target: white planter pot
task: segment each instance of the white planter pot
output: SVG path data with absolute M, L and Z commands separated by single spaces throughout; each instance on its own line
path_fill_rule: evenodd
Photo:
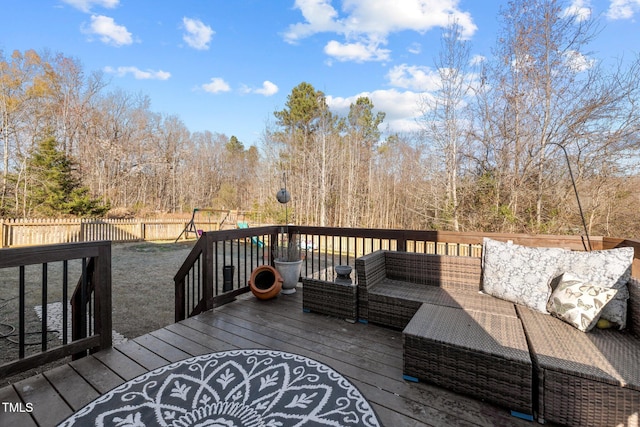
M 296 286 L 300 277 L 301 268 L 302 260 L 296 261 L 281 261 L 275 260 L 274 262 L 276 270 L 278 271 L 281 276 L 283 280 L 281 294 L 291 294 L 296 292 Z

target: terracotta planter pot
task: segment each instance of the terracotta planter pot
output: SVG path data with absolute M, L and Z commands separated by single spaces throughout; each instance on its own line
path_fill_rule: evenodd
M 267 265 L 263 265 L 254 269 L 250 277 L 249 282 L 250 290 L 257 298 L 267 300 L 265 299 L 270 299 L 278 295 L 282 287 L 283 279 L 276 269 Z

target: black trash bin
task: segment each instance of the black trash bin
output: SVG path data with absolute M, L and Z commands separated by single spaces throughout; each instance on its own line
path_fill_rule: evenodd
M 223 292 L 227 292 L 233 290 L 233 280 L 235 268 L 235 266 L 231 265 L 229 266 L 224 266 L 223 269 Z

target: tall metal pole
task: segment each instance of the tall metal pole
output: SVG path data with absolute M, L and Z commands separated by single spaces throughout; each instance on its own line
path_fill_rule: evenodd
M 588 230 L 585 219 L 579 196 L 577 188 L 573 174 L 568 153 L 565 147 L 559 143 L 553 142 L 547 142 L 547 144 L 552 144 L 557 146 L 561 148 L 565 156 L 566 161 L 571 180 L 576 198 L 583 226 L 585 233 L 586 241 L 587 239 L 588 248 L 585 246 L 586 251 L 591 251 L 592 247 L 590 241 Z
M 285 194 L 286 199 L 285 204 L 285 225 L 288 225 L 288 194 L 289 194 L 287 190 L 287 181 L 286 172 L 283 172 L 284 194 L 285 192 Z

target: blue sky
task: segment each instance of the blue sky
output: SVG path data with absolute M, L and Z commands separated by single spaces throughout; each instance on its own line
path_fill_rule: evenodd
M 273 112 L 284 108 L 287 96 L 295 86 L 304 81 L 323 91 L 333 111 L 344 112 L 361 95 L 370 96 L 376 108 L 388 114 L 384 124 L 392 131 L 406 131 L 414 128 L 420 94 L 433 86 L 433 64 L 440 45 L 440 31 L 453 15 L 471 42 L 473 56 L 489 57 L 497 36 L 499 10 L 508 2 L 493 0 L 105 0 L 1 0 L 3 23 L 0 27 L 0 47 L 6 58 L 13 50 L 44 49 L 78 59 L 86 72 L 103 71 L 111 89 L 121 88 L 129 92 L 149 95 L 153 112 L 177 115 L 192 132 L 207 130 L 237 136 L 246 146 L 260 143 L 261 135 L 268 123 L 273 121 Z M 640 44 L 640 0 L 567 0 L 567 11 L 585 17 L 599 17 L 604 27 L 591 49 L 592 59 L 601 60 L 637 55 Z

